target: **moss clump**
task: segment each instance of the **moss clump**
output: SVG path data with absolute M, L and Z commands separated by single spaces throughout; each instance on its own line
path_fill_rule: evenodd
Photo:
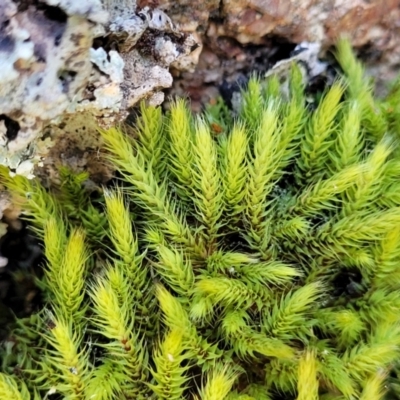
M 51 398 L 80 399 L 191 399 L 214 400 L 296 398 L 300 400 L 329 399 L 382 399 L 389 382 L 395 393 L 397 385 L 386 378 L 390 372 L 395 376 L 400 342 L 400 213 L 399 100 L 397 85 L 385 101 L 377 102 L 347 42 L 339 42 L 338 59 L 345 73 L 325 92 L 315 106 L 307 103 L 300 69 L 293 64 L 287 90 L 281 92 L 278 78 L 272 77 L 265 82 L 253 77 L 243 95 L 239 115 L 232 115 L 220 101 L 201 117 L 192 117 L 184 100 L 177 100 L 165 117 L 160 109 L 142 106 L 134 140 L 117 128 L 101 132 L 108 157 L 120 174 L 121 188 L 104 190 L 95 205 L 81 187 L 85 176 L 62 171 L 62 185 L 53 192 L 46 191 L 36 182 L 2 173 L 3 182 L 18 197 L 34 229 L 43 240 L 47 262 L 41 284 L 46 302 L 44 311 L 17 321 L 15 330 L 3 347 L 3 372 L 0 376 L 0 394 L 7 399 Z

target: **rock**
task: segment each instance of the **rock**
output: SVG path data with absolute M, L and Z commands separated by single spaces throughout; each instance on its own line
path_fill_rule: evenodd
M 163 100 L 162 90 L 172 85 L 172 78 L 168 67 L 174 62 L 177 69 L 183 57 L 190 53 L 195 43 L 193 37 L 178 30 L 169 17 L 161 10 L 152 10 L 145 8 L 139 11 L 119 1 L 120 7 L 115 8 L 112 1 L 104 1 L 110 12 L 104 8 L 100 0 L 46 0 L 39 2 L 35 0 L 16 2 L 5 0 L 0 4 L 0 106 L 0 164 L 6 165 L 14 172 L 32 177 L 35 164 L 40 166 L 49 153 L 52 146 L 58 146 L 58 142 L 68 131 L 71 142 L 81 143 L 67 126 L 72 119 L 81 123 L 80 127 L 73 123 L 75 132 L 81 132 L 81 128 L 88 126 L 96 132 L 96 126 L 107 127 L 125 119 L 131 107 L 146 97 L 153 104 L 160 104 Z M 85 133 L 95 141 L 86 144 L 86 148 L 94 148 L 96 144 L 95 135 Z M 55 165 L 63 162 L 60 154 L 58 161 L 52 151 Z M 43 132 L 47 133 L 46 139 L 42 139 Z
M 92 66 L 87 55 L 92 44 L 91 23 L 85 16 L 77 14 L 69 15 L 61 9 L 52 6 L 42 7 L 27 6 L 24 10 L 18 11 L 16 4 L 9 0 L 5 0 L 1 5 L 0 14 L 2 29 L 0 35 L 0 43 L 10 43 L 10 45 L 0 47 L 1 68 L 7 72 L 0 75 L 0 112 L 3 122 L 1 130 L 3 145 L 0 151 L 0 162 L 16 169 L 16 158 L 22 162 L 26 158 L 31 158 L 29 146 L 41 133 L 45 124 L 64 114 L 74 97 L 81 93 L 90 77 Z
M 249 71 L 265 72 L 278 61 L 289 57 L 295 46 L 303 42 L 313 42 L 320 46 L 319 57 L 324 57 L 332 48 L 340 35 L 346 35 L 366 65 L 368 73 L 376 78 L 380 90 L 397 75 L 400 62 L 400 0 L 319 0 L 224 0 L 218 3 L 209 1 L 198 2 L 192 7 L 191 2 L 179 1 L 179 5 L 173 6 L 171 0 L 143 0 L 139 3 L 143 5 L 153 4 L 166 10 L 174 21 L 184 30 L 191 32 L 195 29 L 200 33 L 203 47 L 195 74 L 175 70 L 174 88 L 169 94 L 188 94 L 194 101 L 193 108 L 198 109 L 215 95 L 215 86 L 220 87 L 226 81 L 236 81 Z

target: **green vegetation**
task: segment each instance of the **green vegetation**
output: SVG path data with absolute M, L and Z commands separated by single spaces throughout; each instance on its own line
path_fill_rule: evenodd
M 2 168 L 1 179 L 21 205 L 36 234 L 43 240 L 46 259 L 43 278 L 37 281 L 43 291 L 45 309 L 29 318 L 16 320 L 14 330 L 2 347 L 1 399 L 96 399 L 157 399 L 246 400 L 383 399 L 388 391 L 393 399 L 400 391 L 397 375 L 400 339 L 400 83 L 396 84 L 385 100 L 374 100 L 371 85 L 346 41 L 338 42 L 337 58 L 344 73 L 315 103 L 307 101 L 300 67 L 293 64 L 285 91 L 275 76 L 266 81 L 253 77 L 243 95 L 238 115 L 233 115 L 220 100 L 200 117 L 191 115 L 187 102 L 178 98 L 165 116 L 159 108 L 142 106 L 135 128 L 135 139 L 117 128 L 101 132 L 109 161 L 117 168 L 120 186 L 103 190 L 94 202 L 82 186 L 87 176 L 62 169 L 60 186 L 48 192 L 38 182 L 11 176 Z

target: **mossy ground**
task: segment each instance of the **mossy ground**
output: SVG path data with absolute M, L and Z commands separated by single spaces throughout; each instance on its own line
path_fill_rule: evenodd
M 185 100 L 177 99 L 165 116 L 160 109 L 143 105 L 132 135 L 117 128 L 101 132 L 108 161 L 116 167 L 120 181 L 118 187 L 103 189 L 95 201 L 82 187 L 87 175 L 61 170 L 61 185 L 48 192 L 36 181 L 11 176 L 4 168 L 0 177 L 23 208 L 27 219 L 44 245 L 44 276 L 36 281 L 43 292 L 44 307 L 40 312 L 15 320 L 15 328 L 2 347 L 3 362 L 0 377 L 0 399 L 200 399 L 204 400 L 323 399 L 373 399 L 394 398 L 399 393 L 397 375 L 400 338 L 400 146 L 400 85 L 396 85 L 385 100 L 375 100 L 372 88 L 346 41 L 339 41 L 337 58 L 344 72 L 314 103 L 307 102 L 300 68 L 293 64 L 287 87 L 283 87 L 277 77 L 250 80 L 236 115 L 219 101 L 201 116 L 192 116 Z

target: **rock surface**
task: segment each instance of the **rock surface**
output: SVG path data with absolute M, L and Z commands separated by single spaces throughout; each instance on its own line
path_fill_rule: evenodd
M 187 63 L 179 64 L 179 59 L 190 53 L 196 42 L 193 37 L 178 30 L 164 11 L 145 8 L 139 11 L 127 4 L 116 10 L 111 1 L 103 4 L 98 0 L 27 0 L 21 1 L 3 0 L 0 4 L 0 125 L 0 164 L 6 165 L 16 173 L 32 177 L 35 164 L 41 165 L 52 145 L 57 145 L 58 136 L 66 126 L 71 141 L 81 142 L 78 137 L 86 125 L 106 127 L 123 120 L 128 114 L 130 108 L 143 98 L 154 104 L 160 104 L 164 98 L 161 90 L 173 85 L 169 67 L 174 62 L 176 67 L 188 68 Z M 75 136 L 67 125 L 74 119 Z M 85 143 L 86 148 L 94 147 L 95 142 Z M 43 139 L 42 135 L 45 130 L 49 134 Z M 77 121 L 82 123 L 77 129 Z
M 399 71 L 400 59 L 400 0 L 229 0 L 196 2 L 196 6 L 192 6 L 191 2 L 179 1 L 177 6 L 172 0 L 143 0 L 138 4 L 156 6 L 167 10 L 173 21 L 180 25 L 183 30 L 200 33 L 203 47 L 198 66 L 194 74 L 175 72 L 174 89 L 171 93 L 189 93 L 197 109 L 216 94 L 215 86 L 220 86 L 227 82 L 240 80 L 249 70 L 266 71 L 277 61 L 288 57 L 296 45 L 302 42 L 314 42 L 321 46 L 320 56 L 325 56 L 331 49 L 339 35 L 347 35 L 359 55 L 367 65 L 367 71 L 377 79 L 378 87 L 381 91 L 387 82 L 395 78 Z

